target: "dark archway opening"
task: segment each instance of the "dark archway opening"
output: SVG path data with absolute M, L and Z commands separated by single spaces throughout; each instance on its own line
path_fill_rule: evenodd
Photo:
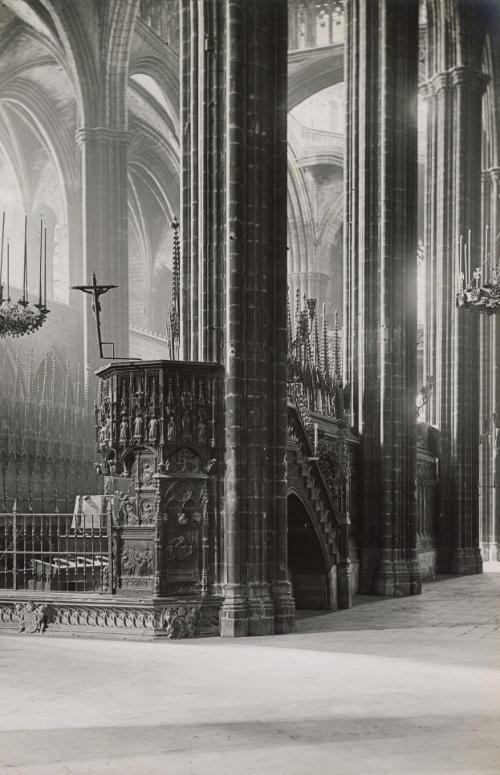
M 293 494 L 288 496 L 288 565 L 297 609 L 330 609 L 329 579 L 322 550 L 315 529 L 304 505 L 300 498 Z

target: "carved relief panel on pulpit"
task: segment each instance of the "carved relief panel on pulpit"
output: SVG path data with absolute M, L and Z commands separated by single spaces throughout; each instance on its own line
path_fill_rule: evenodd
M 189 594 L 206 591 L 208 572 L 209 475 L 203 471 L 200 457 L 188 448 L 184 447 L 174 452 L 168 459 L 166 465 L 167 473 L 159 478 L 160 495 L 159 517 L 161 521 L 162 549 L 162 572 L 161 585 L 164 594 Z

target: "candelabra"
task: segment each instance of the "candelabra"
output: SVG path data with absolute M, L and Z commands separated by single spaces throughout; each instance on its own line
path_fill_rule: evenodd
M 481 265 L 473 268 L 471 242 L 471 233 L 469 229 L 467 242 L 460 236 L 458 242 L 457 258 L 458 266 L 457 279 L 456 302 L 458 309 L 465 309 L 471 312 L 477 312 L 489 315 L 500 313 L 500 262 L 496 264 L 492 263 L 488 249 L 489 241 L 489 229 L 486 225 Z
M 28 296 L 27 241 L 27 215 L 25 215 L 24 230 L 23 288 L 22 298 L 17 301 L 13 301 L 10 296 L 10 245 L 8 239 L 6 243 L 6 297 L 4 297 L 3 271 L 4 263 L 5 210 L 2 216 L 1 240 L 0 251 L 0 338 L 8 336 L 18 337 L 32 333 L 42 326 L 49 311 L 46 304 L 47 230 L 42 220 L 40 224 L 39 286 L 38 303 L 31 303 Z

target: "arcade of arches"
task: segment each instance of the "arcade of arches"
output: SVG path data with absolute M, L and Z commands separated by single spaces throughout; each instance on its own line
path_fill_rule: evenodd
M 28 289 L 37 294 L 39 217 L 47 225 L 47 323 L 34 335 L 0 341 L 0 625 L 87 633 L 124 630 L 141 637 L 289 633 L 297 608 L 350 608 L 357 593 L 396 596 L 419 594 L 426 577 L 481 573 L 483 561 L 500 560 L 499 462 L 500 384 L 498 373 L 500 319 L 455 309 L 458 235 L 466 235 L 470 252 L 496 264 L 500 229 L 500 7 L 492 0 L 201 0 L 0 0 L 0 196 L 11 253 L 10 295 L 21 294 L 24 212 L 28 214 Z M 88 283 L 94 271 L 99 282 L 118 286 L 101 299 L 102 333 L 120 358 L 99 358 L 92 305 L 73 286 Z M 180 219 L 180 245 L 172 220 Z

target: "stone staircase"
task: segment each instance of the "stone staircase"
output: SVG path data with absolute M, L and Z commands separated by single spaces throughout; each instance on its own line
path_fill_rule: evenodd
M 297 408 L 289 404 L 288 411 L 288 436 L 293 448 L 289 450 L 289 465 L 300 477 L 303 491 L 307 498 L 313 514 L 316 531 L 329 561 L 331 574 L 334 565 L 337 571 L 338 603 L 339 608 L 352 608 L 352 593 L 350 579 L 350 559 L 349 555 L 350 535 L 350 526 L 349 519 L 337 514 L 331 493 L 325 480 L 319 464 L 319 459 L 314 453 L 313 443 Z

